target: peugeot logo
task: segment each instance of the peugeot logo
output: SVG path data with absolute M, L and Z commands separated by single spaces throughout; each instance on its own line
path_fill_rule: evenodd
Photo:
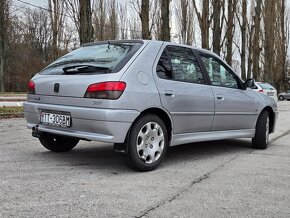
M 55 83 L 54 86 L 54 92 L 57 93 L 59 92 L 60 84 L 59 83 Z

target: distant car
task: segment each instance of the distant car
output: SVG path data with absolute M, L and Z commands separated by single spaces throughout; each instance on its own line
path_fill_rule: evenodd
M 279 92 L 278 99 L 282 101 L 286 99 L 288 101 L 290 101 L 290 90 L 289 88 L 286 92 L 280 93 Z
M 258 92 L 269 96 L 270 97 L 272 97 L 275 101 L 276 103 L 278 100 L 277 95 L 277 91 L 273 86 L 268 83 L 260 82 L 255 82 L 255 86 L 252 87 L 252 89 Z
M 147 171 L 155 169 L 165 156 L 168 147 L 187 143 L 234 138 L 252 138 L 253 148 L 266 149 L 268 144 L 269 134 L 274 132 L 277 115 L 277 103 L 271 98 L 248 89 L 254 85 L 253 78 L 243 82 L 221 58 L 209 51 L 167 42 L 139 40 L 126 41 L 109 41 L 87 44 L 62 57 L 35 75 L 28 85 L 28 102 L 24 102 L 24 111 L 26 119 L 34 137 L 38 137 L 44 147 L 54 152 L 63 152 L 71 150 L 78 144 L 79 140 L 109 142 L 114 144 L 116 152 L 121 152 L 122 156 L 129 167 L 142 171 Z

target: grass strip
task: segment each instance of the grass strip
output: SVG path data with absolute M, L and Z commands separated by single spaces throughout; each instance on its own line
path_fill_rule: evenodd
M 18 118 L 20 118 L 24 117 L 23 109 L 22 105 L 21 107 L 7 107 L 3 106 L 5 107 L 0 107 L 0 119 Z

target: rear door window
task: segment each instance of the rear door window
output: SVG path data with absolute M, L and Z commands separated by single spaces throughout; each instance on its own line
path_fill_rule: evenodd
M 188 48 L 177 46 L 167 46 L 163 52 L 159 60 L 156 71 L 158 76 L 163 79 L 175 80 L 176 81 L 193 83 L 204 84 L 205 82 L 201 69 L 194 54 L 192 50 Z

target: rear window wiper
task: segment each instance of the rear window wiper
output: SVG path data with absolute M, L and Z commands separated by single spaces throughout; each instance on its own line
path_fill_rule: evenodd
M 90 65 L 72 65 L 74 66 L 64 67 L 63 70 L 65 74 L 70 74 L 87 73 L 96 73 L 102 71 L 100 72 L 109 73 L 111 72 L 111 69 L 107 67 L 96 66 Z

